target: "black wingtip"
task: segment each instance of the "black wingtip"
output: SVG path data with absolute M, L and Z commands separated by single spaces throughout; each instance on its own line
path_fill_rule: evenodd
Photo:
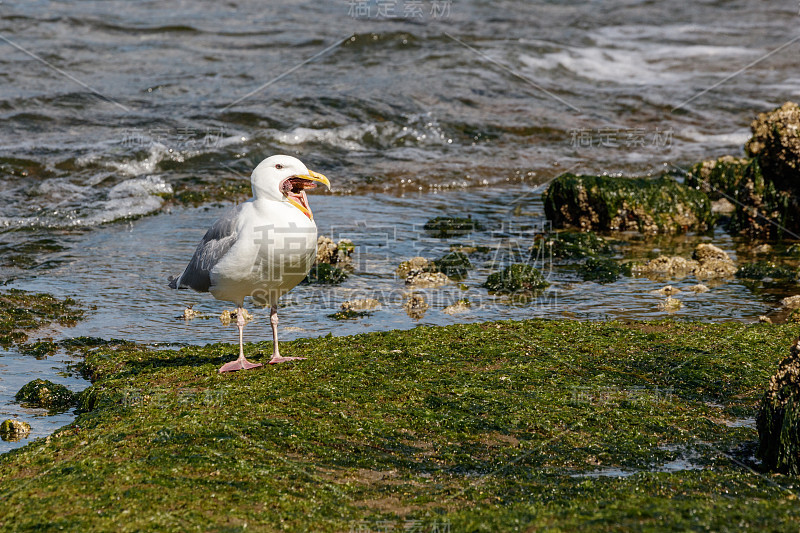
M 178 288 L 177 284 L 178 280 L 179 279 L 172 276 L 169 276 L 168 280 L 169 282 L 169 288 L 173 289 L 177 289 Z

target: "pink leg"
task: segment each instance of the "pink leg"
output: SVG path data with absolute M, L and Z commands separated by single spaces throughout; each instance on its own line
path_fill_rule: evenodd
M 239 331 L 239 345 L 240 351 L 239 358 L 235 361 L 223 365 L 218 371 L 218 373 L 230 372 L 255 368 L 263 366 L 261 363 L 251 363 L 247 361 L 244 355 L 243 344 L 243 330 L 245 323 L 244 310 L 241 306 L 237 310 L 237 324 Z
M 275 364 L 298 360 L 305 360 L 305 357 L 282 357 L 279 352 L 279 347 L 277 329 L 278 322 L 277 309 L 274 305 L 270 313 L 270 319 L 273 335 L 273 354 L 269 364 Z

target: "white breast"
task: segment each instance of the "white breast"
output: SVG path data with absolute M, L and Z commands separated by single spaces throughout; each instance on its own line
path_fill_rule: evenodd
M 230 301 L 242 306 L 245 297 L 251 296 L 258 305 L 277 305 L 278 298 L 290 290 L 303 280 L 314 261 L 316 253 L 317 231 L 316 224 L 291 204 L 269 200 L 256 200 L 245 205 L 241 214 L 238 229 L 237 242 L 211 272 L 211 292 L 215 298 Z

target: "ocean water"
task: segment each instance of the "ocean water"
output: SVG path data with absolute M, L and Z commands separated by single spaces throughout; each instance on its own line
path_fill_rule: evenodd
M 577 2 L 468 1 L 398 2 L 173 2 L 0 2 L 0 280 L 9 286 L 73 297 L 96 309 L 77 327 L 47 333 L 55 338 L 83 335 L 125 338 L 164 346 L 235 339 L 235 331 L 215 318 L 227 305 L 204 295 L 166 290 L 164 279 L 182 269 L 209 223 L 237 199 L 183 208 L 162 199 L 171 192 L 245 180 L 258 161 L 277 152 L 294 155 L 330 178 L 335 192 L 310 197 L 322 234 L 351 239 L 357 244 L 355 273 L 337 288 L 299 287 L 288 296 L 281 311 L 283 339 L 503 318 L 567 316 L 580 319 L 660 317 L 661 281 L 635 277 L 608 286 L 582 282 L 570 268 L 547 271 L 553 286 L 539 301 L 519 303 L 489 296 L 480 286 L 495 261 L 523 253 L 537 232 L 546 231 L 539 196 L 546 182 L 564 171 L 650 176 L 724 154 L 740 155 L 754 115 L 800 97 L 800 17 L 797 2 L 704 2 L 681 6 L 647 1 Z M 398 262 L 414 255 L 440 256 L 448 246 L 420 230 L 427 218 L 444 214 L 471 214 L 486 227 L 464 243 L 498 246 L 501 254 L 483 258 L 466 282 L 423 292 L 430 307 L 422 319 L 408 317 L 401 306 L 410 293 L 393 274 Z M 706 320 L 752 320 L 776 307 L 781 291 L 759 290 L 735 281 L 714 286 L 708 294 L 680 293 L 684 306 L 675 315 Z M 86 383 L 65 374 L 67 355 L 29 363 L 14 351 L 0 354 L 0 407 L 31 422 L 38 437 L 59 420 L 13 405 L 13 393 L 33 376 L 51 375 L 78 390 Z M 748 244 L 718 231 L 715 235 L 629 243 L 620 256 L 651 256 L 665 250 L 687 255 L 696 242 L 713 242 L 737 257 L 746 257 Z M 375 296 L 384 304 L 378 312 L 357 321 L 338 322 L 329 318 L 344 299 Z M 269 338 L 269 327 L 262 314 L 245 329 L 248 340 Z M 186 322 L 175 318 L 190 303 L 211 318 Z M 462 315 L 447 315 L 443 308 L 464 297 L 474 304 Z M 0 443 L 1 451 L 21 443 Z

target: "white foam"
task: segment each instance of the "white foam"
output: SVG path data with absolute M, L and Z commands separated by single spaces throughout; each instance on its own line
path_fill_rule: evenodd
M 160 143 L 153 143 L 148 148 L 148 157 L 142 160 L 134 159 L 118 161 L 114 160 L 105 162 L 108 167 L 115 169 L 118 173 L 128 176 L 138 176 L 153 173 L 161 161 L 168 159 L 179 162 L 184 162 L 184 155 L 180 152 L 172 151 L 167 147 Z
M 718 134 L 707 134 L 700 131 L 695 126 L 689 126 L 680 131 L 680 136 L 689 140 L 702 143 L 708 145 L 733 146 L 740 147 L 744 145 L 747 140 L 751 137 L 751 133 L 749 129 L 741 129 L 737 131 Z
M 354 151 L 366 150 L 366 146 L 362 143 L 365 135 L 378 135 L 377 127 L 372 124 L 352 124 L 334 128 L 322 129 L 314 129 L 302 127 L 298 127 L 288 132 L 276 132 L 273 137 L 280 143 L 288 145 L 297 145 L 312 142 L 318 142 L 342 149 Z
M 678 25 L 674 26 L 616 26 L 600 28 L 588 34 L 594 44 L 585 47 L 563 46 L 559 50 L 537 56 L 521 55 L 520 60 L 530 68 L 550 71 L 561 68 L 588 79 L 634 85 L 663 85 L 683 82 L 696 78 L 698 73 L 721 72 L 730 68 L 731 62 L 756 57 L 763 51 L 737 46 L 714 46 L 702 44 L 675 44 L 678 35 L 685 34 L 684 42 L 705 38 L 695 25 Z
M 173 192 L 172 186 L 157 175 L 126 180 L 105 191 L 98 192 L 95 187 L 75 185 L 62 178 L 51 179 L 44 182 L 37 187 L 34 194 L 48 197 L 48 204 L 54 206 L 40 212 L 34 216 L 0 217 L 0 225 L 7 227 L 46 227 L 57 228 L 62 227 L 93 226 L 125 218 L 145 215 L 158 211 L 165 201 L 158 194 L 169 194 Z

